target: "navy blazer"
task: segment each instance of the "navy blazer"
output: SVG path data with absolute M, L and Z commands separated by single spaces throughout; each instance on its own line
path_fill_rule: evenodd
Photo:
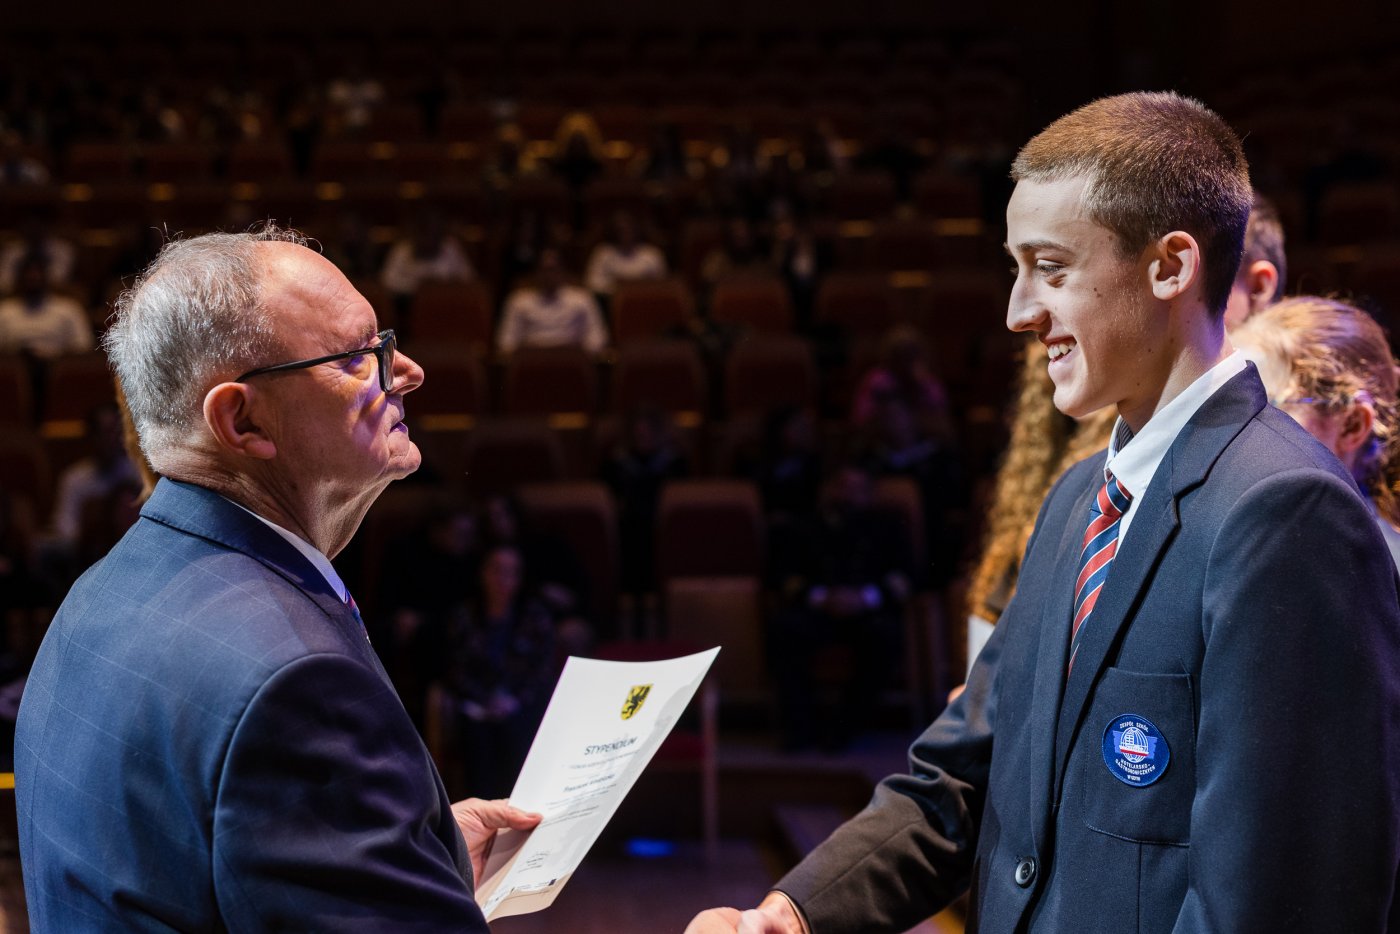
M 135 526 L 71 589 L 43 642 L 24 693 L 17 725 L 15 759 L 22 869 L 32 928 L 37 932 L 139 931 L 487 931 L 472 895 L 470 862 L 440 777 L 357 620 L 314 567 L 281 536 L 226 499 L 196 486 L 161 479 Z
M 1400 584 L 1373 518 L 1338 461 L 1286 415 L 1270 407 L 1252 366 L 1209 398 L 1175 439 L 1142 499 L 1087 626 L 1071 677 L 1066 670 L 1073 590 L 1090 499 L 1103 483 L 1102 454 L 1067 471 L 1043 504 L 1014 595 L 959 699 L 911 747 L 911 774 L 883 781 L 869 806 L 778 883 L 804 910 L 815 933 L 903 931 L 971 888 L 969 931 L 1169 932 L 1400 931 L 1395 891 L 1400 857 Z M 1106 739 L 1125 718 L 1144 719 L 1160 731 L 1155 781 L 1134 786 L 1115 776 Z

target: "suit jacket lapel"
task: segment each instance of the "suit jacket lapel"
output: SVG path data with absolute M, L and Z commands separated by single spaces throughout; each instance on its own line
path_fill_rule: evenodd
M 1037 752 L 1040 765 L 1029 782 L 1031 798 L 1029 813 L 1038 817 L 1033 824 L 1033 834 L 1038 845 L 1044 837 L 1043 822 L 1049 818 L 1054 779 L 1056 720 L 1064 684 L 1077 567 L 1091 499 L 1103 481 L 1101 469 L 1089 472 L 1089 484 L 1075 499 L 1062 529 L 1049 592 L 1042 609 L 1031 715 L 1032 723 L 1028 735 L 1042 746 Z M 1101 465 L 1101 453 L 1096 456 Z
M 290 543 L 255 517 L 218 494 L 199 486 L 162 478 L 141 512 L 142 516 L 214 542 L 247 555 L 297 587 L 336 625 L 347 625 L 358 631 L 363 628 L 321 573 Z M 367 641 L 361 637 L 351 641 L 366 648 L 362 654 L 387 681 L 388 677 Z
M 1178 502 L 1184 494 L 1203 482 L 1224 449 L 1263 407 L 1267 400 L 1252 364 L 1209 397 L 1174 440 L 1152 480 L 1116 556 L 1104 588 L 1086 625 L 1074 667 L 1066 683 L 1055 744 L 1055 795 L 1059 788 L 1068 754 L 1079 729 L 1094 685 L 1108 666 L 1121 635 L 1141 601 L 1147 597 L 1147 585 L 1162 553 L 1168 548 L 1180 525 Z

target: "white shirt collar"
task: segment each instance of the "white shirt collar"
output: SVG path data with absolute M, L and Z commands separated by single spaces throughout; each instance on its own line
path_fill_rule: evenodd
M 1111 437 L 1105 466 L 1132 495 L 1134 503 L 1138 503 L 1166 453 L 1181 430 L 1207 400 L 1228 381 L 1246 368 L 1247 360 L 1237 349 L 1205 372 L 1165 406 L 1153 415 L 1140 431 L 1134 434 L 1121 417 L 1117 420 Z
M 259 520 L 286 540 L 302 554 L 324 578 L 343 602 L 348 602 L 348 590 L 327 557 L 307 541 L 277 524 L 255 513 L 230 499 L 228 501 Z

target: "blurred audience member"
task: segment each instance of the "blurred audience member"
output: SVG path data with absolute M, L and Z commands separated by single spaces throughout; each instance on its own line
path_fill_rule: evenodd
M 1394 560 L 1400 566 L 1400 498 L 1396 497 L 1400 476 L 1400 407 L 1397 403 L 1397 366 L 1384 331 L 1365 311 L 1335 300 L 1313 296 L 1288 298 L 1252 317 L 1232 334 L 1231 341 L 1256 363 L 1271 403 L 1286 412 L 1322 443 L 1346 466 L 1368 499 Z
M 120 410 L 114 402 L 93 409 L 88 418 L 88 436 L 92 444 L 92 454 L 66 468 L 59 476 L 50 523 L 36 544 L 36 566 L 55 597 L 61 597 L 87 564 L 101 556 L 116 541 L 112 534 L 119 525 L 122 532 L 137 516 L 128 508 L 135 503 L 142 487 L 142 475 L 127 454 Z M 119 520 L 124 511 L 130 512 L 129 520 L 124 527 Z
M 902 325 L 890 330 L 882 340 L 879 362 L 863 375 L 854 393 L 851 416 L 852 425 L 859 429 L 870 423 L 883 399 L 894 396 L 906 403 L 923 430 L 932 436 L 947 437 L 951 423 L 946 390 L 934 370 L 931 351 L 922 335 L 913 327 Z
M 772 537 L 780 537 L 784 531 L 812 514 L 816 507 L 822 482 L 822 461 L 816 417 L 810 409 L 795 405 L 784 405 L 765 414 L 759 448 L 746 456 L 742 454 L 735 466 L 736 473 L 752 480 L 758 487 Z
M 345 276 L 353 281 L 373 278 L 389 271 L 380 258 L 380 247 L 374 242 L 369 225 L 360 213 L 352 209 L 344 209 L 338 216 L 332 238 L 321 240 L 322 253 L 335 264 Z M 411 280 L 419 269 L 419 262 L 414 254 L 417 244 L 411 240 L 399 241 L 408 245 L 408 257 L 400 262 L 400 271 L 395 271 L 395 276 L 405 281 Z
M 568 187 L 576 198 L 587 185 L 603 172 L 602 133 L 592 115 L 582 112 L 574 112 L 565 117 L 556 132 L 555 145 L 555 155 L 550 162 L 551 169 Z
M 56 293 L 50 287 L 47 261 L 41 254 L 28 254 L 18 264 L 15 295 L 0 302 L 0 352 L 22 352 L 47 361 L 62 355 L 90 350 L 94 347 L 94 337 L 87 316 L 79 303 L 70 297 Z
M 529 525 L 517 499 L 507 494 L 494 494 L 486 497 L 480 505 L 478 522 L 483 546 L 512 545 L 521 551 L 528 571 L 527 588 L 546 604 L 557 622 L 556 631 L 558 644 L 569 654 L 580 654 L 591 645 L 594 631 L 587 618 L 590 583 L 580 558 L 568 544 L 555 536 L 540 533 Z M 600 625 L 610 621 L 597 620 Z
M 842 748 L 862 725 L 869 725 L 875 701 L 899 666 L 903 614 L 911 592 L 911 559 L 902 537 L 872 508 L 873 480 L 868 472 L 852 463 L 839 466 L 824 483 L 819 512 L 801 525 L 773 555 L 774 578 L 783 604 L 770 625 L 768 655 L 777 686 L 783 746 L 793 750 L 819 743 L 828 748 Z
M 25 152 L 22 139 L 19 134 L 13 131 L 0 132 L 0 186 L 35 185 L 43 184 L 49 181 L 50 173 L 44 163 Z
M 668 481 L 690 474 L 689 464 L 665 412 L 653 406 L 641 405 L 628 412 L 622 437 L 607 457 L 601 468 L 602 479 L 611 490 L 617 503 L 621 557 L 621 582 L 625 592 L 639 598 L 655 590 L 654 533 L 661 490 Z
M 494 798 L 509 796 L 549 699 L 558 672 L 554 662 L 554 619 L 544 603 L 530 594 L 526 587 L 526 567 L 520 549 L 503 543 L 487 549 L 480 564 L 479 586 L 473 599 L 457 605 L 448 617 L 445 682 L 458 714 L 459 759 L 467 787 Z
M 21 264 L 28 259 L 36 257 L 43 261 L 47 283 L 61 288 L 72 283 L 77 259 L 77 251 L 70 241 L 55 234 L 40 218 L 30 217 L 23 222 L 20 236 L 0 247 L 0 296 L 11 294 L 18 288 Z
M 342 73 L 327 84 L 325 98 L 330 111 L 332 130 L 348 135 L 358 135 L 367 129 L 374 112 L 385 100 L 385 88 L 378 79 L 368 74 L 360 56 L 352 54 L 347 56 Z
M 796 215 L 785 209 L 780 212 L 773 225 L 772 263 L 787 284 L 799 326 L 806 330 L 812 322 L 816 295 L 822 279 L 835 263 L 830 242 L 818 236 L 810 218 L 804 212 Z
M 858 456 L 867 469 L 876 476 L 906 476 L 913 480 L 919 489 L 922 511 L 924 539 L 927 545 L 929 563 L 919 576 L 920 584 L 926 580 L 939 589 L 952 578 L 961 549 L 962 510 L 965 505 L 966 495 L 961 459 L 945 435 L 931 431 L 905 398 L 895 393 L 879 395 L 873 415 L 856 437 Z
M 451 234 L 443 217 L 435 211 L 427 211 L 414 218 L 408 236 L 396 242 L 387 255 L 380 276 L 380 281 L 390 291 L 401 310 L 405 310 L 420 286 L 426 282 L 466 282 L 474 278 L 475 272 L 463 248 L 455 236 Z
M 578 346 L 594 354 L 602 351 L 608 345 L 608 336 L 598 304 L 590 292 L 583 288 L 569 283 L 558 248 L 548 247 L 541 251 L 531 283 L 514 291 L 507 299 L 497 334 L 497 347 L 503 353 L 509 354 L 522 347 Z
M 664 253 L 656 246 L 643 240 L 636 218 L 628 212 L 618 211 L 612 215 L 608 235 L 593 250 L 588 261 L 585 276 L 585 284 L 602 300 L 610 299 L 618 282 L 661 279 L 667 275 L 667 263 Z
M 454 606 L 475 598 L 481 544 L 475 512 L 462 503 L 446 502 L 434 505 L 425 521 L 385 547 L 381 575 L 380 618 L 389 620 L 389 633 L 374 633 L 374 642 L 403 697 L 406 709 L 420 725 L 422 720 L 421 700 L 429 682 L 440 674 L 449 616 Z
M 724 224 L 722 241 L 705 256 L 701 264 L 700 275 L 705 286 L 710 289 L 721 280 L 734 276 L 771 273 L 773 269 L 750 221 L 742 216 L 733 216 Z
M 640 151 L 633 164 L 633 172 L 650 181 L 667 182 L 685 181 L 692 177 L 693 165 L 686 153 L 684 142 L 679 129 L 674 123 L 660 122 L 651 126 L 648 144 Z
M 1281 298 L 1285 290 L 1287 269 L 1283 227 L 1275 206 L 1265 197 L 1255 193 L 1246 230 L 1243 256 L 1240 268 L 1228 298 L 1224 318 L 1227 329 L 1232 331 L 1249 318 Z

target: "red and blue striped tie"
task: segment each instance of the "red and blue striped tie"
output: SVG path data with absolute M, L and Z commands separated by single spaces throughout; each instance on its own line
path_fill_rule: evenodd
M 1079 648 L 1082 626 L 1092 611 L 1102 590 L 1116 552 L 1121 519 L 1131 503 L 1132 495 L 1110 472 L 1105 471 L 1107 481 L 1090 505 L 1090 520 L 1085 533 L 1075 591 L 1074 609 L 1068 671 L 1072 669 Z

